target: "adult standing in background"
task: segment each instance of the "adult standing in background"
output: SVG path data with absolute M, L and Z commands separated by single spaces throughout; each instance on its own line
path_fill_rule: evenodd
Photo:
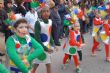
M 63 25 L 64 15 L 67 14 L 66 7 L 65 8 L 64 0 L 59 0 L 58 11 L 60 15 L 61 19 L 60 32 L 60 38 L 63 38 L 64 37 L 63 32 L 64 32 L 63 29 Z
M 10 37 L 10 31 L 7 24 L 4 22 L 8 17 L 7 13 L 6 12 L 3 8 L 4 8 L 4 1 L 2 0 L 0 0 L 0 32 L 4 34 L 6 39 L 8 38 L 9 35 Z M 5 29 L 5 30 L 4 31 L 4 29 Z
M 52 23 L 52 35 L 56 46 L 60 46 L 61 45 L 59 41 L 59 36 L 60 30 L 59 26 L 61 25 L 61 20 L 60 16 L 58 12 L 58 5 L 56 3 L 56 7 L 55 5 L 51 10 L 51 14 L 49 15 L 51 15 Z

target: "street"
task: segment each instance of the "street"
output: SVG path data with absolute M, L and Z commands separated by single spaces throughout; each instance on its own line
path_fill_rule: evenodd
M 85 44 L 86 44 L 84 48 L 83 49 L 83 61 L 81 63 L 81 73 L 109 73 L 110 71 L 110 63 L 105 61 L 105 51 L 104 46 L 101 42 L 100 47 L 101 51 L 96 51 L 97 55 L 96 57 L 92 57 L 91 54 L 91 50 L 93 42 L 92 44 L 92 38 L 90 34 L 91 33 L 88 33 L 84 35 L 85 40 Z M 75 67 L 73 63 L 73 59 L 72 58 L 72 63 L 70 63 L 69 67 L 67 69 L 63 70 L 61 69 L 63 57 L 64 55 L 62 48 L 62 46 L 60 46 L 59 49 L 59 51 L 53 54 L 52 57 L 52 73 L 76 73 L 74 72 L 75 68 Z M 46 68 L 44 64 L 43 64 L 39 66 L 36 72 L 37 73 L 46 73 Z M 61 40 L 63 46 L 63 43 L 64 39 Z

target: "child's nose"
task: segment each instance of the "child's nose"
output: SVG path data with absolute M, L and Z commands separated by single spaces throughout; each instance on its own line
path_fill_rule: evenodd
M 23 31 L 27 31 L 29 29 L 25 27 L 24 26 Z

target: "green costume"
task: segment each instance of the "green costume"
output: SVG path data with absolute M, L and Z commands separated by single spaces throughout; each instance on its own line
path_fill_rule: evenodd
M 1 63 L 0 65 L 0 73 L 10 73 Z
M 8 55 L 10 59 L 20 71 L 24 73 L 28 73 L 29 71 L 28 67 L 24 64 L 22 60 L 23 60 L 23 56 L 27 56 L 25 58 L 27 59 L 30 64 L 31 64 L 32 60 L 36 58 L 42 56 L 40 55 L 44 54 L 44 51 L 42 46 L 35 40 L 30 36 L 28 36 L 29 38 L 28 39 L 30 39 L 31 43 L 28 42 L 30 41 L 25 39 L 27 39 L 26 37 L 22 38 L 18 36 L 16 35 L 17 34 L 13 35 L 7 39 L 6 44 L 6 50 Z M 20 48 L 17 48 L 19 45 L 17 45 L 19 41 L 20 44 Z M 28 43 L 28 46 L 24 47 L 24 45 L 27 45 Z M 31 50 L 33 47 L 34 50 L 33 51 Z M 30 48 L 28 47 L 31 46 Z
M 35 38 L 43 47 L 45 51 L 48 51 L 48 47 L 44 44 L 46 42 L 50 43 L 51 46 L 56 46 L 54 44 L 53 38 L 51 37 L 51 29 L 50 28 L 48 29 L 49 21 L 51 21 L 50 19 L 45 20 L 45 19 L 42 19 L 36 22 L 36 24 L 35 24 Z M 45 33 L 50 31 L 50 35 L 46 34 L 46 35 L 42 35 L 42 33 Z M 50 22 L 51 23 L 50 27 L 52 27 L 52 23 Z M 43 32 L 42 29 L 44 30 L 47 30 Z M 47 40 L 50 38 L 50 41 Z M 46 27 L 44 27 L 45 25 L 47 25 Z M 42 24 L 42 25 L 41 24 Z M 43 25 L 44 25 L 44 26 Z M 48 38 L 48 39 L 47 39 Z
M 39 64 L 42 63 L 46 64 L 51 63 L 51 54 L 48 53 L 49 48 L 50 49 L 53 49 L 53 51 L 55 46 L 53 40 L 51 36 L 52 23 L 51 19 L 40 19 L 36 22 L 35 26 L 34 30 L 35 28 L 35 38 L 43 47 L 45 51 L 46 57 L 46 58 L 43 62 L 40 58 L 36 59 L 35 63 Z M 45 57 L 45 55 L 42 55 L 42 57 Z

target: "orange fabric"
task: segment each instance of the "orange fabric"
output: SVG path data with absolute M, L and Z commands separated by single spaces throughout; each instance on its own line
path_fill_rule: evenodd
M 95 51 L 100 43 L 99 42 L 94 39 L 96 38 L 93 38 L 93 45 L 92 49 L 92 53 L 93 55 Z
M 110 57 L 109 56 L 109 45 L 107 44 L 105 44 L 105 46 L 106 58 Z
M 73 55 L 74 63 L 77 68 L 79 65 L 78 56 L 77 55 Z
M 77 17 L 81 19 L 82 19 L 83 14 L 84 15 L 83 11 L 82 11 L 78 13 Z
M 76 55 L 71 56 L 73 57 L 74 63 L 76 67 L 76 69 L 79 65 L 79 63 L 78 56 Z M 67 60 L 68 58 L 69 60 L 69 54 L 65 54 L 64 58 L 63 59 L 63 64 L 66 64 Z
M 76 46 L 80 47 L 80 43 L 76 41 L 74 32 L 75 31 L 71 30 L 69 32 L 70 37 L 69 35 L 69 39 L 70 38 L 69 42 L 70 46 Z
M 109 24 L 105 24 L 103 25 L 107 35 L 110 36 L 110 31 Z
M 64 53 L 66 54 L 65 55 L 63 59 L 63 64 L 66 64 L 68 57 L 69 59 L 69 54 Z
M 110 18 L 108 21 L 108 24 L 110 24 Z

